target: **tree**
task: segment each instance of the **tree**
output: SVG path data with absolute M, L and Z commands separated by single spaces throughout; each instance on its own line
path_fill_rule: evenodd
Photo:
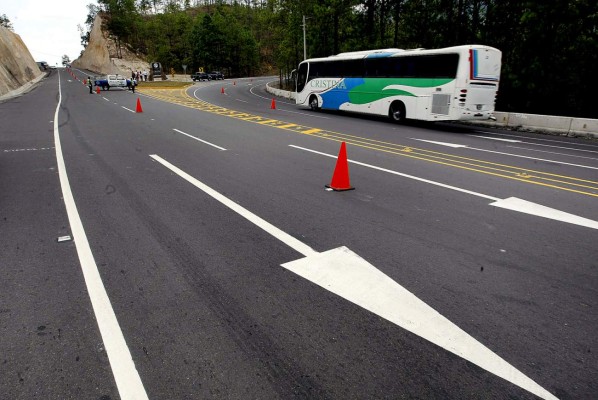
M 0 26 L 2 26 L 12 31 L 13 31 L 13 27 L 12 24 L 6 14 L 2 14 L 0 17 Z

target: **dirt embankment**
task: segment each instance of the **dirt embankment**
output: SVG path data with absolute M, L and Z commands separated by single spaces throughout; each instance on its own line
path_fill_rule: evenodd
M 149 70 L 149 63 L 140 57 L 129 51 L 122 46 L 118 53 L 117 50 L 114 40 L 109 37 L 108 32 L 102 30 L 102 18 L 100 13 L 95 18 L 90 35 L 89 43 L 79 58 L 72 62 L 72 66 L 78 68 L 88 70 L 98 74 L 113 74 L 117 73 L 126 76 L 130 76 L 132 70 L 137 71 Z M 121 58 L 116 54 L 120 53 Z
M 10 92 L 18 89 L 37 78 L 43 73 L 31 55 L 28 49 L 18 34 L 16 34 L 4 27 L 0 26 L 0 96 L 4 95 Z

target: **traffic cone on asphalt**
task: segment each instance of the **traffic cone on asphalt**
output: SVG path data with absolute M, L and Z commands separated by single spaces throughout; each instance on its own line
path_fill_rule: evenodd
M 141 105 L 140 99 L 138 97 L 136 107 L 136 113 L 142 113 L 143 111 Z
M 224 94 L 225 93 L 224 88 L 223 86 L 221 89 L 221 94 Z
M 96 86 L 96 94 L 100 94 L 100 87 L 98 86 Z
M 87 85 L 87 79 L 84 79 L 83 84 L 86 85 Z
M 350 185 L 350 184 L 347 155 L 346 150 L 346 146 L 345 142 L 341 142 L 341 146 L 334 171 L 331 183 L 325 186 L 334 190 L 335 191 L 343 191 L 356 189 Z
M 269 108 L 273 109 L 276 109 L 276 103 L 274 97 L 271 102 L 271 107 Z

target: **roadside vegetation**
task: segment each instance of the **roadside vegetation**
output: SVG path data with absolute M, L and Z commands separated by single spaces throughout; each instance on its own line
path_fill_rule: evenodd
M 207 71 L 220 70 L 227 76 L 245 76 L 273 73 L 287 79 L 303 58 L 303 15 L 306 19 L 307 57 L 321 57 L 342 52 L 378 48 L 435 48 L 461 44 L 482 44 L 495 47 L 503 51 L 503 69 L 497 109 L 507 111 L 598 118 L 591 78 L 598 67 L 598 2 L 591 0 L 557 0 L 535 1 L 502 0 L 290 0 L 98 0 L 99 6 L 89 5 L 87 28 L 81 30 L 84 45 L 95 13 L 103 11 L 107 27 L 118 45 L 147 56 L 148 61 L 160 61 L 168 72 L 173 67 L 179 74 L 187 64 L 187 74 L 203 68 Z

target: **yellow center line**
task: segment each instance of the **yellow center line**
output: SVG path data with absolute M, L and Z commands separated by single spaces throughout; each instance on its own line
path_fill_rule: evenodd
M 148 91 L 138 89 L 142 94 L 167 102 L 178 104 L 186 107 L 259 124 L 303 134 L 312 135 L 320 138 L 339 142 L 344 141 L 352 145 L 396 155 L 494 176 L 590 196 L 598 198 L 598 182 L 579 178 L 555 174 L 472 158 L 430 150 L 411 147 L 389 142 L 370 139 L 359 136 L 320 129 L 268 118 L 229 109 L 211 104 L 194 98 L 187 94 L 187 88 L 177 90 L 173 89 L 152 89 Z

